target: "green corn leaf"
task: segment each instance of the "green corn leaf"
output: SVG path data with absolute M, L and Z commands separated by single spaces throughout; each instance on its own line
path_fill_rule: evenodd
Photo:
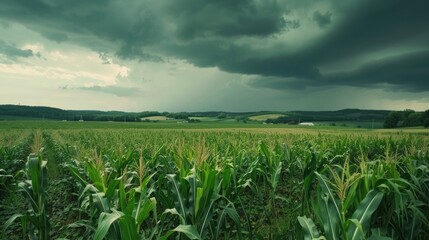
M 178 182 L 176 179 L 176 175 L 174 174 L 167 174 L 166 176 L 170 181 L 172 185 L 172 191 L 174 194 L 175 195 L 177 212 L 181 215 L 181 220 L 183 220 L 182 224 L 183 223 L 186 224 L 186 214 L 187 210 L 186 209 L 184 201 L 183 203 L 183 198 L 181 194 L 180 187 Z
M 236 208 L 230 207 L 223 207 L 223 208 L 218 219 L 216 230 L 216 238 L 219 238 L 224 220 L 225 216 L 228 216 L 233 220 L 237 227 L 238 231 L 238 232 L 241 236 L 241 227 L 240 220 L 238 214 L 235 209 Z
M 218 239 L 220 235 L 221 225 L 222 227 L 224 217 L 225 217 L 226 212 L 225 207 L 220 214 L 219 218 L 217 222 L 216 233 L 216 239 Z
M 360 231 L 357 224 L 350 225 L 347 232 L 348 239 L 353 240 L 364 239 L 366 234 L 369 229 L 370 222 L 372 214 L 376 211 L 383 197 L 383 192 L 376 189 L 375 190 L 371 190 L 361 202 L 359 206 L 352 215 L 352 219 L 356 219 L 362 227 L 362 230 Z
M 121 180 L 119 184 L 119 202 L 120 210 L 125 211 L 126 207 L 126 199 L 127 201 L 126 197 L 125 186 L 124 180 Z
M 137 212 L 137 216 L 136 220 L 139 225 L 148 217 L 150 212 L 154 210 L 156 206 L 156 199 L 154 198 L 152 198 L 148 200 L 150 201 L 145 201 L 143 205 L 140 209 L 138 213 Z
M 122 210 L 126 215 L 132 215 L 133 211 L 135 207 L 135 189 L 130 189 L 127 194 L 128 196 L 128 201 L 126 203 L 126 208 Z
M 8 219 L 4 224 L 3 228 L 3 232 L 6 232 L 6 229 L 18 218 L 23 218 L 25 215 L 17 213 L 18 214 L 15 214 Z
M 41 169 L 40 167 L 39 171 L 41 174 L 41 190 L 40 194 L 42 194 L 42 192 L 46 192 L 47 191 L 48 183 L 47 165 L 47 161 L 41 161 Z
M 169 214 L 177 215 L 179 218 L 181 222 L 183 222 L 186 220 L 182 218 L 184 217 L 178 212 L 176 208 L 169 208 L 171 209 L 166 209 L 163 213 L 162 215 Z
M 196 218 L 200 218 L 201 217 L 196 214 L 199 214 L 197 213 L 202 214 L 203 211 L 199 211 L 201 203 L 202 204 L 204 204 L 204 192 L 205 194 L 203 187 L 197 187 L 196 194 L 196 198 L 195 207 L 196 215 L 195 213 Z
M 212 201 L 209 207 L 209 209 L 208 209 L 203 217 L 201 226 L 200 231 L 200 235 L 203 236 L 204 231 L 208 225 L 211 219 L 213 214 L 211 210 L 212 207 L 214 203 L 214 201 Z
M 319 233 L 316 226 L 312 220 L 311 218 L 303 217 L 299 216 L 298 219 L 298 221 L 301 226 L 303 230 L 304 238 L 304 240 L 311 240 L 319 238 Z
M 226 167 L 223 169 L 222 176 L 222 189 L 227 190 L 229 189 L 232 182 L 231 179 L 232 179 L 232 175 L 233 169 L 230 168 L 232 167 Z
M 261 142 L 259 146 L 260 147 L 260 151 L 265 158 L 265 162 L 270 169 L 272 168 L 272 161 L 270 152 L 268 148 L 267 144 L 266 144 L 263 142 Z
M 371 236 L 367 239 L 370 240 L 392 240 L 392 238 L 384 236 L 385 235 L 387 234 L 387 229 L 373 228 L 371 230 Z
M 189 190 L 189 194 L 190 196 L 188 200 L 189 202 L 189 210 L 193 218 L 197 218 L 196 217 L 198 210 L 198 206 L 199 202 L 197 198 L 197 193 L 198 189 L 197 180 L 195 172 L 196 171 L 195 167 L 191 169 L 191 171 L 193 174 L 186 177 L 185 178 L 187 182 L 188 182 L 190 187 Z
M 133 195 L 133 199 L 136 193 L 140 194 L 139 200 L 135 211 L 133 215 L 139 225 L 146 219 L 150 211 L 151 211 L 156 208 L 156 198 L 151 198 L 148 203 L 147 201 L 148 197 L 149 197 L 153 190 L 151 186 L 148 191 L 147 186 L 149 182 L 154 175 L 155 174 L 153 174 L 144 178 L 141 183 L 140 186 L 134 189 L 129 193 Z M 133 203 L 131 197 L 130 198 L 128 205 L 130 212 L 132 206 L 134 210 Z
M 82 186 L 86 186 L 88 183 L 88 182 L 84 180 L 80 173 L 78 169 L 70 164 L 67 164 L 66 167 L 68 168 L 72 175 L 73 176 L 79 181 Z
M 78 199 L 80 200 L 78 201 L 82 201 L 85 198 L 93 193 L 96 193 L 100 191 L 91 184 L 87 184 L 80 194 Z
M 104 197 L 104 193 L 98 192 L 99 193 L 92 194 L 93 200 L 94 198 L 94 203 L 99 210 L 99 211 L 104 212 L 110 212 L 110 209 L 109 204 L 107 198 Z
M 207 170 L 205 176 L 203 184 L 203 186 L 197 190 L 197 196 L 198 210 L 196 219 L 202 219 L 204 215 L 206 215 L 212 208 L 211 209 L 212 202 L 217 200 L 218 199 L 216 193 L 221 190 L 217 188 L 217 180 L 216 171 L 211 170 Z
M 164 235 L 158 237 L 158 240 L 165 240 L 169 239 L 169 238 L 174 232 L 171 230 L 167 231 Z
M 343 203 L 343 211 L 346 212 L 356 199 L 356 195 L 357 187 L 358 187 L 360 182 L 359 181 L 355 181 L 348 190 L 347 195 Z
M 321 200 L 319 201 L 320 211 L 320 217 L 322 217 L 324 230 L 327 237 L 327 239 L 338 239 L 342 228 L 341 212 L 340 211 L 341 207 L 338 201 L 330 187 L 328 181 L 322 175 L 317 172 L 314 172 L 319 180 L 320 189 L 321 190 L 317 193 L 321 195 Z
M 86 162 L 85 167 L 86 165 L 86 170 L 90 179 L 95 187 L 97 187 L 98 190 L 102 192 L 106 192 L 105 186 L 104 183 L 103 178 L 100 171 L 97 168 L 92 162 Z
M 33 210 L 38 211 L 38 202 L 37 198 L 30 187 L 30 186 L 31 185 L 26 182 L 20 182 L 18 185 L 25 198 L 29 201 L 30 201 L 31 207 L 32 205 Z
M 194 226 L 190 225 L 180 225 L 173 229 L 173 231 L 185 234 L 188 238 L 193 239 L 191 240 L 198 239 L 198 240 L 202 239 L 198 233 Z
M 31 181 L 32 188 L 35 193 L 40 193 L 41 191 L 41 184 L 42 186 L 41 179 L 40 164 L 41 164 L 39 159 L 36 155 L 32 154 L 30 154 L 29 158 L 28 156 L 27 167 L 27 174 Z
M 114 195 L 116 190 L 117 190 L 117 186 L 121 180 L 122 178 L 123 177 L 119 177 L 121 178 L 113 179 L 110 181 L 109 182 L 105 195 L 107 197 L 105 198 L 112 199 Z
M 141 183 L 139 189 L 140 187 L 140 191 L 141 191 L 145 188 L 146 188 L 150 181 L 156 173 L 154 173 L 144 178 Z
M 235 224 L 236 225 L 239 236 L 241 236 L 241 227 L 240 218 L 235 208 L 236 207 L 228 207 L 224 209 L 231 220 L 232 219 Z
M 351 218 L 353 219 L 348 219 L 348 223 L 349 222 L 352 224 L 348 226 L 351 227 L 352 227 L 353 224 L 357 229 L 359 235 L 360 233 L 360 236 L 365 236 L 365 233 L 361 224 L 357 219 L 355 219 Z
M 98 226 L 95 233 L 94 238 L 94 240 L 101 240 L 105 237 L 109 230 L 112 224 L 120 218 L 121 216 L 122 215 L 117 212 L 111 213 L 107 213 L 103 212 L 102 214 L 101 212 L 98 222 Z
M 91 225 L 90 221 L 86 220 L 79 220 L 73 223 L 68 225 L 67 228 L 74 228 L 85 227 L 85 228 L 90 230 L 94 232 L 97 230 Z
M 204 212 L 200 219 L 199 217 L 199 222 L 202 222 L 200 230 L 200 234 L 202 237 L 205 229 L 206 229 L 210 222 L 213 216 L 213 207 L 216 201 L 222 197 L 218 194 L 214 194 L 211 199 L 210 203 L 207 208 L 206 206 L 204 210 L 199 212 Z
M 282 167 L 282 162 L 279 162 L 276 167 L 275 170 L 274 174 L 271 177 L 271 184 L 273 189 L 275 190 L 277 187 L 281 173 Z
M 121 238 L 123 240 L 130 240 L 139 239 L 138 232 L 138 227 L 137 227 L 135 219 L 133 218 L 129 215 L 123 215 L 122 214 L 122 213 L 115 210 L 112 211 L 117 214 L 117 215 L 122 215 L 119 219 L 118 218 L 119 223 L 119 227 Z
M 335 213 L 338 218 L 341 219 L 341 213 L 340 209 L 341 209 L 340 205 L 335 197 L 334 192 L 330 189 L 329 184 L 325 177 L 320 174 L 317 172 L 315 172 L 316 175 L 319 180 L 319 183 L 323 192 L 327 193 L 328 198 L 335 208 Z
M 288 163 L 291 161 L 291 155 L 289 146 L 286 143 L 284 146 L 284 160 L 287 164 Z
M 342 224 L 341 226 L 341 221 L 336 214 L 336 210 L 334 205 L 330 199 L 328 194 L 324 193 L 321 197 L 320 209 L 319 209 L 321 213 L 320 216 L 323 222 L 323 226 L 327 239 L 331 239 L 334 240 L 339 239 L 339 235 L 341 230 Z

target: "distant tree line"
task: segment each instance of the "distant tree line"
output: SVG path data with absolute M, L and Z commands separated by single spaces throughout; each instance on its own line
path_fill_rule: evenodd
M 407 109 L 403 111 L 394 111 L 389 113 L 386 117 L 384 123 L 384 128 L 408 127 L 420 126 L 424 126 L 425 128 L 429 128 L 429 109 L 424 112 L 417 112 L 413 110 L 409 109 Z
M 138 122 L 143 117 L 159 115 L 159 112 L 151 112 L 131 113 L 115 111 L 106 112 L 100 111 L 86 111 L 64 110 L 56 108 L 46 107 L 32 106 L 10 105 L 0 105 L 0 120 L 4 116 L 20 117 L 25 118 L 47 119 L 58 120 L 77 121 L 81 120 L 88 121 L 103 121 L 134 122 Z
M 265 121 L 266 123 L 279 124 L 298 124 L 301 122 L 310 122 L 316 120 L 312 117 L 307 117 L 289 116 L 282 116 L 275 119 L 268 119 Z
M 167 113 L 167 114 L 163 116 L 166 116 L 168 118 L 174 119 L 189 120 L 189 117 L 192 117 L 192 115 L 187 113 Z
M 55 108 L 45 107 L 19 106 L 21 105 L 1 105 L 0 110 L 0 116 L 14 116 L 34 118 L 47 119 L 67 119 L 70 117 L 68 112 L 64 110 Z
M 266 123 L 279 124 L 294 124 L 298 122 L 287 116 L 282 116 L 274 119 L 268 119 L 265 121 Z

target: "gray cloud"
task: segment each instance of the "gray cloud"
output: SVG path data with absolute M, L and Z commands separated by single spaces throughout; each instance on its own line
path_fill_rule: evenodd
M 147 0 L 111 1 L 21 0 L 3 0 L 0 16 L 4 21 L 18 22 L 56 42 L 68 41 L 91 48 L 98 52 L 111 52 L 124 59 L 159 61 L 169 57 L 183 59 L 199 67 L 216 67 L 227 72 L 259 76 L 260 78 L 251 82 L 251 86 L 278 89 L 301 89 L 343 86 L 354 86 L 368 88 L 386 88 L 412 92 L 429 90 L 428 83 L 429 73 L 424 66 L 429 48 L 429 2 L 424 0 L 409 1 L 393 0 L 364 0 L 351 3 L 335 0 L 318 1 L 318 5 L 311 1 L 293 1 L 287 2 L 271 0 L 218 0 L 204 1 L 182 0 L 171 1 L 167 0 L 151 1 Z M 313 27 L 315 21 L 320 28 L 321 35 L 313 39 L 304 39 L 306 45 L 294 48 L 290 41 L 299 42 L 300 38 L 291 38 L 293 31 Z M 329 7 L 322 10 L 318 6 L 322 3 Z M 102 46 L 101 42 L 106 42 L 108 47 Z M 331 16 L 335 16 L 335 21 L 331 22 Z M 272 39 L 280 39 L 274 44 Z M 329 65 L 329 72 L 325 67 Z
M 357 5 L 341 8 L 342 14 L 346 16 L 334 29 L 322 38 L 297 51 L 289 50 L 277 51 L 278 46 L 274 46 L 263 54 L 254 50 L 256 45 L 228 39 L 212 39 L 208 38 L 191 41 L 185 44 L 172 44 L 162 48 L 167 50 L 169 54 L 183 58 L 200 67 L 207 67 L 216 66 L 225 71 L 236 73 L 260 75 L 260 80 L 253 81 L 251 86 L 262 86 L 275 89 L 305 89 L 315 87 L 356 86 L 370 88 L 376 87 L 407 91 L 429 91 L 424 79 L 429 79 L 429 73 L 420 64 L 425 53 L 414 52 L 410 53 L 408 49 L 418 48 L 425 52 L 429 47 L 429 17 L 423 5 L 429 6 L 429 2 L 419 1 L 420 4 L 412 4 L 402 1 L 362 1 Z M 408 53 L 401 56 L 391 57 L 392 53 L 388 54 L 376 54 L 374 58 L 382 58 L 382 62 L 369 59 L 360 61 L 353 66 L 346 66 L 346 69 L 359 69 L 355 70 L 343 70 L 342 61 L 346 61 L 387 49 Z M 338 66 L 335 74 L 323 74 L 322 67 L 327 64 Z M 327 12 L 323 17 L 328 18 L 331 13 Z M 326 19 L 321 25 L 328 23 Z
M 429 91 L 429 80 L 428 82 L 429 70 L 426 65 L 429 61 L 429 51 L 419 52 L 421 51 L 394 56 L 372 61 L 365 64 L 354 70 L 337 72 L 306 79 L 300 78 L 264 77 L 256 78 L 248 84 L 257 87 L 262 87 L 278 89 L 289 89 L 302 90 L 310 88 L 331 88 L 337 86 L 346 86 L 370 88 L 388 88 L 392 90 L 414 92 Z
M 175 22 L 177 28 L 176 33 L 179 38 L 187 40 L 195 38 L 220 37 L 231 38 L 229 37 L 257 36 L 262 37 L 278 33 L 282 31 L 289 26 L 296 27 L 296 22 L 288 21 L 284 18 L 285 9 L 275 1 L 264 1 L 234 0 L 236 1 L 224 0 L 196 1 L 192 0 L 180 0 L 178 1 L 171 1 L 166 7 L 169 19 Z
M 7 0 L 3 0 L 0 12 L 0 18 L 11 21 L 20 23 L 31 29 L 40 33 L 47 38 L 57 42 L 70 41 L 90 47 L 99 52 L 105 50 L 98 44 L 93 44 L 99 39 L 110 42 L 117 46 L 115 53 L 124 57 L 127 57 L 123 53 L 129 53 L 129 57 L 135 58 L 138 57 L 142 59 L 148 54 L 140 54 L 142 47 L 156 43 L 161 39 L 163 35 L 162 24 L 153 13 L 148 5 L 149 1 L 144 1 L 134 0 L 125 2 L 107 1 L 87 1 L 79 0 L 71 2 L 67 1 L 41 0 L 25 0 L 21 1 Z
M 81 87 L 78 89 L 85 90 L 94 91 L 99 92 L 116 95 L 116 96 L 121 97 L 129 97 L 134 96 L 140 93 L 140 90 L 136 88 L 130 87 L 110 86 L 93 86 L 89 87 Z M 69 87 L 65 88 L 68 89 L 68 88 Z
M 0 40 L 0 54 L 2 54 L 9 58 L 15 59 L 17 57 L 31 57 L 34 55 L 32 50 L 26 49 L 28 50 L 25 50 L 18 48 L 12 44 L 4 42 L 5 41 Z
M 317 23 L 320 28 L 322 28 L 330 24 L 331 23 L 331 19 L 332 13 L 328 11 L 324 14 L 323 14 L 319 11 L 315 11 L 312 19 Z
M 344 72 L 326 75 L 319 84 L 336 85 L 347 85 L 363 87 L 377 87 L 377 85 L 382 87 L 385 84 L 389 85 L 394 89 L 414 92 L 429 91 L 429 71 L 428 67 L 429 59 L 429 50 L 404 54 L 378 60 L 372 61 L 353 71 Z
M 99 57 L 102 62 L 102 64 L 111 64 L 111 60 L 107 54 L 103 52 L 100 52 L 99 55 Z

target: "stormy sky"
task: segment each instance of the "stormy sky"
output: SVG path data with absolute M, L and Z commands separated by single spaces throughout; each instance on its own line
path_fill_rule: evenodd
M 344 108 L 429 110 L 429 0 L 350 0 L 173 0 L 0 0 L 0 104 L 44 105 L 69 109 L 86 109 L 140 111 L 150 110 L 167 111 L 205 111 L 212 110 L 235 111 L 279 110 L 335 110 Z

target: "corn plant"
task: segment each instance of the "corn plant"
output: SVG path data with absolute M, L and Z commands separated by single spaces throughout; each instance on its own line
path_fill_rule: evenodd
M 30 146 L 33 140 L 33 135 L 30 135 L 26 137 L 20 136 L 13 136 L 19 139 L 19 144 L 11 145 L 0 146 L 0 199 L 7 194 L 9 184 L 12 185 L 14 178 L 25 165 L 25 158 L 29 156 L 30 150 Z
M 27 161 L 25 173 L 27 180 L 23 181 L 18 184 L 20 190 L 28 201 L 30 207 L 28 211 L 23 214 L 19 213 L 12 216 L 5 224 L 5 229 L 17 218 L 21 218 L 23 237 L 28 234 L 28 238 L 32 239 L 49 240 L 50 225 L 48 217 L 48 214 L 46 198 L 46 193 L 48 185 L 47 174 L 47 161 L 43 161 L 42 157 L 34 154 L 30 154 Z
M 166 212 L 179 216 L 180 230 L 188 230 L 183 232 L 186 236 L 192 239 L 211 238 L 218 238 L 226 233 L 223 231 L 227 216 L 232 220 L 237 228 L 237 233 L 240 237 L 241 231 L 241 227 L 239 218 L 233 203 L 220 194 L 222 182 L 219 181 L 219 173 L 215 170 L 208 168 L 200 172 L 200 175 L 198 175 L 195 168 L 193 168 L 190 175 L 179 179 L 175 174 L 169 174 L 166 176 L 171 185 L 172 198 L 175 200 L 173 209 L 167 209 Z
M 136 239 L 144 236 L 152 238 L 158 231 L 158 222 L 156 208 L 156 199 L 150 196 L 155 190 L 151 182 L 154 174 L 144 177 L 143 172 L 139 173 L 135 172 L 128 172 L 117 165 L 117 169 L 109 170 L 108 166 L 101 161 L 88 161 L 82 165 L 78 162 L 68 164 L 67 166 L 76 180 L 80 183 L 81 189 L 79 196 L 79 200 L 82 211 L 89 216 L 89 219 L 82 219 L 71 225 L 74 227 L 85 227 L 87 231 L 85 235 L 87 238 L 91 236 L 95 239 L 116 239 L 120 238 L 125 239 Z M 149 216 L 151 212 L 153 213 L 155 225 L 150 231 L 140 228 L 142 224 Z M 114 177 L 120 172 L 124 173 L 120 177 Z M 136 179 L 139 184 L 135 185 Z
M 341 239 L 348 240 L 366 239 L 367 234 L 371 228 L 371 218 L 373 214 L 377 209 L 383 197 L 383 192 L 377 189 L 371 190 L 359 204 L 358 206 L 350 217 L 346 217 L 343 207 L 344 204 L 336 197 L 334 192 L 331 188 L 331 183 L 322 175 L 316 172 L 316 175 L 319 181 L 319 189 L 317 190 L 318 206 L 314 206 L 315 213 L 322 223 L 324 232 L 324 237 L 329 240 Z M 299 217 L 298 220 L 304 232 L 304 239 L 315 239 L 320 238 L 319 233 L 314 223 L 311 219 L 304 217 Z
M 301 158 L 297 158 L 298 162 L 302 162 L 301 167 L 302 176 L 303 180 L 303 186 L 301 202 L 301 214 L 304 214 L 309 211 L 309 204 L 311 201 L 310 197 L 311 195 L 311 191 L 313 188 L 313 183 L 316 178 L 316 172 L 321 171 L 325 168 L 325 165 L 329 163 L 329 159 L 325 156 L 315 150 L 313 146 L 309 143 L 306 147 L 305 151 L 302 156 L 303 160 Z
M 107 208 L 110 206 L 105 206 L 104 210 L 100 215 L 98 221 L 98 225 L 93 239 L 101 239 L 105 238 L 112 239 L 116 239 L 120 236 L 121 239 L 136 239 L 144 236 L 140 228 L 142 224 L 148 217 L 151 211 L 153 213 L 156 224 L 158 224 L 156 208 L 156 202 L 155 198 L 149 198 L 149 197 L 154 188 L 147 186 L 153 175 L 147 177 L 142 181 L 141 185 L 135 188 L 130 188 L 127 192 L 124 179 L 119 180 L 119 206 L 117 207 Z M 153 237 L 157 232 L 157 226 L 152 229 L 150 236 Z

